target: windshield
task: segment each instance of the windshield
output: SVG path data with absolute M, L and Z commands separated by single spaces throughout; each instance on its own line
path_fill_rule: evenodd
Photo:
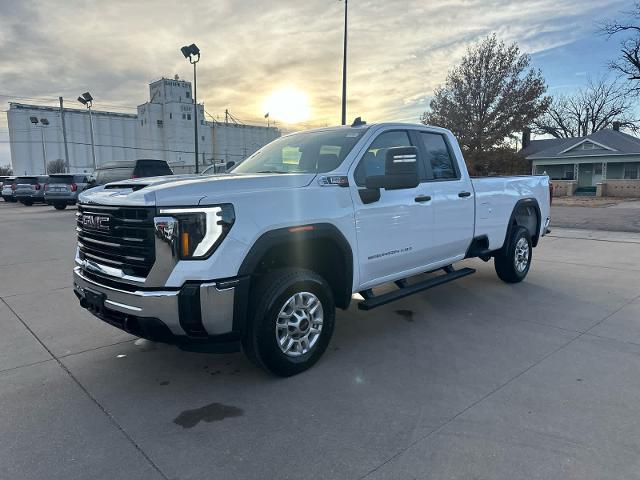
M 333 170 L 339 166 L 363 134 L 365 129 L 342 129 L 298 133 L 282 137 L 265 146 L 236 167 L 232 169 L 233 173 L 245 174 L 250 173 L 325 173 Z

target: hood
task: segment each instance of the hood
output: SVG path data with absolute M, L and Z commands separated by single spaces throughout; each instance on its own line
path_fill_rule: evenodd
M 198 175 L 181 175 L 135 179 L 112 183 L 86 190 L 80 194 L 79 199 L 81 203 L 110 205 L 137 206 L 189 206 L 213 203 L 224 201 L 230 201 L 233 195 L 267 190 L 300 188 L 308 185 L 315 179 L 316 174 L 238 174 L 228 173 L 217 175 L 206 176 Z

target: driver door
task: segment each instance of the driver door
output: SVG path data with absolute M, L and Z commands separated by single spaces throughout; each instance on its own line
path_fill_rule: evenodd
M 417 187 L 394 190 L 380 189 L 380 197 L 376 202 L 367 198 L 365 184 L 367 176 L 383 175 L 385 171 L 385 155 L 388 148 L 397 147 L 416 146 L 408 130 L 389 130 L 381 133 L 374 138 L 356 165 L 350 182 L 355 212 L 355 221 L 360 279 L 359 289 L 365 289 L 377 284 L 408 276 L 412 270 L 418 271 L 430 261 L 429 255 L 434 217 L 431 201 L 431 184 L 426 181 L 426 175 L 422 162 L 418 158 L 418 165 L 421 183 Z

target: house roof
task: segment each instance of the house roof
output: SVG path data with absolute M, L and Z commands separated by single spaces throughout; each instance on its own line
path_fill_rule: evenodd
M 640 138 L 635 137 L 622 132 L 611 129 L 604 129 L 583 137 L 534 140 L 525 148 L 519 152 L 530 160 L 545 158 L 560 158 L 604 155 L 640 155 Z M 594 147 L 588 150 L 575 149 L 585 142 L 593 143 Z

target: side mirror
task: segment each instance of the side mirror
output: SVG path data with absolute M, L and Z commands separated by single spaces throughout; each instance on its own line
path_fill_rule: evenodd
M 418 149 L 415 147 L 395 147 L 387 149 L 385 160 L 385 175 L 366 177 L 366 189 L 385 189 L 390 190 L 414 188 L 418 186 L 420 182 L 418 171 Z
M 231 169 L 231 168 L 235 166 L 235 161 L 228 161 L 226 164 L 225 168 L 227 171 Z

